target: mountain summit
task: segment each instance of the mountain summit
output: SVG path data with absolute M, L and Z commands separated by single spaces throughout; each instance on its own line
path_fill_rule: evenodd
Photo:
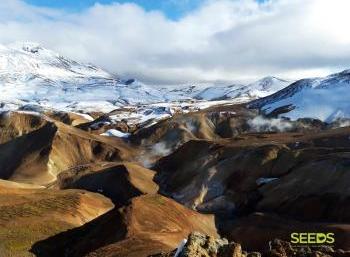
M 277 92 L 266 97 L 252 102 L 249 107 L 262 109 L 267 115 L 277 115 L 287 117 L 292 119 L 296 119 L 305 117 L 318 119 L 323 121 L 330 122 L 350 117 L 350 104 L 349 100 L 350 78 L 350 70 L 346 70 L 339 73 L 332 74 L 328 76 L 321 78 L 302 79 Z
M 90 64 L 82 64 L 64 57 L 53 51 L 46 49 L 39 44 L 38 43 L 27 43 L 16 43 L 5 46 L 0 44 L 0 60 L 1 74 L 2 78 L 7 78 L 8 82 L 27 83 L 36 80 L 37 83 L 43 83 L 53 85 L 60 85 L 64 83 L 70 83 L 74 84 L 79 83 L 84 83 L 84 79 L 86 79 L 85 83 L 93 82 L 90 79 L 104 79 L 109 81 L 117 80 L 114 76 L 107 72 L 97 67 Z

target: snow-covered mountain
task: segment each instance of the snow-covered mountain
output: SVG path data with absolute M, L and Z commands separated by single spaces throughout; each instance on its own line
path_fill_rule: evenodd
M 267 114 L 273 114 L 290 118 L 295 119 L 306 117 L 319 119 L 323 121 L 330 122 L 345 118 L 350 118 L 350 70 L 345 70 L 345 71 L 327 76 L 328 77 L 321 78 L 303 79 L 296 82 L 272 95 L 257 100 L 250 103 L 249 106 L 253 108 L 259 108 Z
M 67 83 L 73 83 L 78 84 L 91 82 L 95 79 L 97 80 L 102 79 L 107 81 L 105 82 L 113 82 L 114 79 L 112 75 L 92 65 L 83 65 L 63 57 L 52 51 L 46 49 L 35 43 L 17 43 L 6 46 L 0 44 L 0 57 L 1 73 L 2 77 L 8 79 L 8 82 L 22 82 L 26 83 L 34 80 L 48 84 L 58 86 Z M 84 80 L 88 78 L 89 82 Z
M 291 82 L 272 77 L 265 78 L 249 85 L 236 84 L 227 86 L 223 85 L 193 84 L 172 86 L 151 86 L 133 79 L 125 81 L 106 71 L 93 65 L 80 63 L 64 57 L 35 43 L 17 43 L 5 46 L 0 44 L 0 108 L 9 109 L 19 106 L 38 106 L 66 110 L 81 110 L 90 111 L 95 110 L 108 112 L 122 106 L 143 104 L 166 103 L 177 101 L 198 101 L 231 100 L 236 103 L 246 102 L 275 92 L 289 84 Z
M 78 109 L 92 106 L 99 109 L 106 110 L 110 110 L 127 103 L 138 103 L 140 98 L 147 102 L 159 101 L 163 100 L 158 91 L 140 83 L 134 83 L 127 85 L 113 75 L 95 66 L 88 64 L 82 64 L 64 57 L 50 50 L 44 48 L 37 44 L 29 43 L 18 43 L 8 46 L 0 46 L 0 84 L 1 90 L 0 101 L 7 103 L 26 104 L 38 104 L 42 106 L 58 108 Z
M 267 96 L 276 92 L 288 86 L 293 81 L 289 81 L 270 76 L 271 77 L 266 77 L 253 83 L 246 85 L 239 84 L 227 86 L 217 87 L 211 87 L 207 88 L 195 96 L 196 99 L 213 100 L 219 100 L 234 99 L 240 102 L 245 102 Z

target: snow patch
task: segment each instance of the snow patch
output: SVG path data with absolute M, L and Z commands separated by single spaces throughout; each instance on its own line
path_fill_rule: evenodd
M 110 129 L 100 135 L 104 136 L 113 137 L 124 138 L 128 138 L 130 135 L 130 133 L 125 133 L 115 129 Z

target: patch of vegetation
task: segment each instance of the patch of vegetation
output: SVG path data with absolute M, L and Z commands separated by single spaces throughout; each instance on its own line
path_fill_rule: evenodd
M 158 195 L 153 195 L 145 198 L 147 202 L 148 201 L 150 204 L 165 205 L 166 203 L 166 202 L 164 198 L 162 196 Z
M 17 218 L 24 218 L 42 216 L 48 213 L 53 211 L 58 212 L 67 210 L 69 208 L 75 207 L 79 205 L 79 196 L 76 194 L 70 194 L 66 195 L 62 195 L 54 197 L 45 198 L 43 199 L 30 201 L 22 204 L 11 205 L 7 206 L 0 206 L 0 221 L 10 221 Z
M 79 204 L 80 198 L 78 194 L 74 193 L 65 193 L 57 196 L 49 195 L 44 198 L 41 194 L 39 198 L 36 194 L 32 195 L 38 198 L 24 203 L 4 206 L 0 206 L 0 255 L 6 252 L 6 257 L 30 257 L 35 256 L 29 252 L 32 245 L 36 242 L 73 228 L 74 226 L 60 218 L 60 215 L 67 213 L 74 214 Z

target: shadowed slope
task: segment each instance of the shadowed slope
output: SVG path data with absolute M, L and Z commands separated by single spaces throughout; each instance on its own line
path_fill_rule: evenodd
M 158 185 L 153 180 L 155 172 L 144 168 L 136 164 L 132 163 L 114 164 L 116 163 L 107 163 L 98 167 L 97 165 L 91 166 L 81 167 L 81 169 L 74 169 L 68 170 L 59 174 L 57 184 L 55 187 L 62 189 L 72 188 L 83 189 L 94 192 L 98 192 L 108 197 L 117 205 L 124 205 L 129 203 L 130 199 L 136 196 L 139 196 L 143 194 L 155 194 L 158 190 Z

